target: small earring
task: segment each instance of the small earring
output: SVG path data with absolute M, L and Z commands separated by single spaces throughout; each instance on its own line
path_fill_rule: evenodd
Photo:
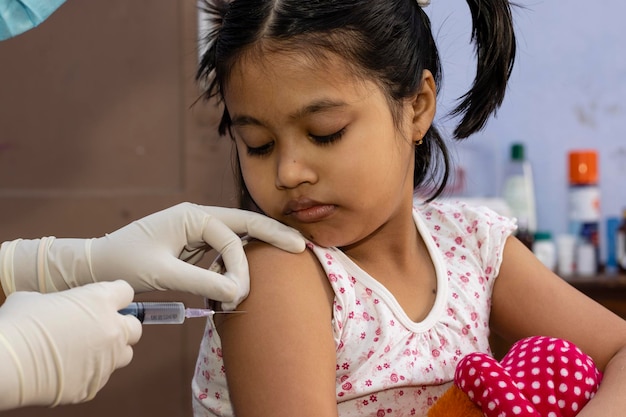
M 423 136 L 421 135 L 421 131 L 418 131 L 416 136 L 420 138 L 417 140 L 416 141 L 416 146 L 419 146 L 423 144 Z

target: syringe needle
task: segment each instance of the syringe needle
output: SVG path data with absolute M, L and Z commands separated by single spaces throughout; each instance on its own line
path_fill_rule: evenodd
M 216 314 L 227 314 L 242 313 L 245 311 L 216 311 L 211 309 L 195 308 L 185 308 L 185 318 L 195 318 L 212 316 Z
M 185 317 L 188 318 L 193 318 L 206 317 L 211 316 L 215 314 L 215 311 L 210 309 L 194 308 L 186 308 L 185 311 Z

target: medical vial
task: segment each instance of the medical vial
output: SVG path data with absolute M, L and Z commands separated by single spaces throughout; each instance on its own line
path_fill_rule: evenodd
M 510 153 L 510 159 L 505 167 L 504 176 L 504 182 L 502 192 L 502 196 L 508 205 L 512 214 L 518 221 L 518 233 L 526 231 L 532 234 L 537 230 L 534 184 L 532 169 L 529 161 L 525 156 L 525 149 L 523 144 L 516 143 L 511 146 Z
M 551 233 L 546 231 L 539 231 L 534 234 L 534 241 L 532 245 L 532 251 L 539 260 L 550 270 L 555 271 L 557 264 L 557 255 L 555 242 L 553 241 Z
M 569 152 L 569 161 L 568 218 L 569 222 L 568 231 L 576 237 L 576 243 L 580 250 L 576 252 L 585 254 L 585 260 L 581 261 L 577 256 L 577 265 L 582 262 L 584 266 L 580 272 L 577 267 L 577 273 L 583 272 L 585 276 L 590 274 L 590 269 L 593 269 L 593 273 L 597 273 L 599 269 L 599 227 L 601 219 L 599 179 L 598 156 L 596 150 L 577 150 Z M 589 265 L 591 255 L 589 250 L 593 250 L 593 266 Z
M 557 260 L 557 270 L 559 275 L 565 279 L 569 279 L 574 274 L 575 268 L 575 263 L 576 239 L 573 235 L 567 234 L 561 234 L 556 236 Z

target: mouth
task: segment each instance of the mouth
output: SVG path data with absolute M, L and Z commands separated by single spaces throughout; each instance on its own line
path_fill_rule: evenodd
M 286 204 L 283 210 L 283 215 L 291 217 L 302 223 L 312 223 L 320 221 L 328 217 L 334 213 L 336 209 L 336 205 L 322 203 L 306 198 L 300 198 L 302 199 L 292 200 Z

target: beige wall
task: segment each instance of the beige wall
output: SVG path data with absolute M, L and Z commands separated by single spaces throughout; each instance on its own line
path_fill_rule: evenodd
M 196 0 L 69 0 L 38 28 L 0 44 L 0 240 L 48 235 L 63 237 L 86 237 L 102 235 L 147 214 L 183 201 L 234 206 L 230 166 L 230 142 L 215 135 L 216 111 L 204 104 L 189 109 L 199 93 L 193 81 L 196 63 Z M 32 408 L 3 414 L 7 416 L 191 416 L 190 383 L 203 326 L 202 320 L 178 326 L 146 326 L 131 365 L 115 373 L 103 391 L 90 403 L 53 409 Z M 156 300 L 182 300 L 191 305 L 200 305 L 203 300 L 188 295 L 159 293 L 138 297 Z

